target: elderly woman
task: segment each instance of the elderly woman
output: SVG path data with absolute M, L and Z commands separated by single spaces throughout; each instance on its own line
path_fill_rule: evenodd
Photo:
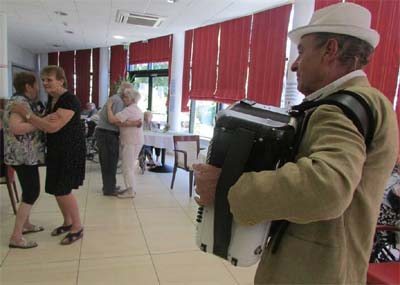
M 68 245 L 83 237 L 83 229 L 80 218 L 78 204 L 75 197 L 72 193 L 72 189 L 76 189 L 83 184 L 85 173 L 85 143 L 84 130 L 80 120 L 80 104 L 77 98 L 67 90 L 67 83 L 64 71 L 61 67 L 55 66 L 47 66 L 42 70 L 41 75 L 44 88 L 49 95 L 49 99 L 46 113 L 48 114 L 44 119 L 37 116 L 24 106 L 19 104 L 14 106 L 12 110 L 25 118 L 27 122 L 39 129 L 47 133 L 47 138 L 46 142 L 47 148 L 46 164 L 47 168 L 45 189 L 47 193 L 54 195 L 64 218 L 64 223 L 52 231 L 51 236 L 57 236 L 69 232 L 61 241 L 61 245 Z
M 25 234 L 43 231 L 43 227 L 37 226 L 30 223 L 29 217 L 32 206 L 38 198 L 40 190 L 40 183 L 38 165 L 44 162 L 44 134 L 34 126 L 26 122 L 24 118 L 17 113 L 11 112 L 11 108 L 14 103 L 18 102 L 24 106 L 32 113 L 39 114 L 35 102 L 38 95 L 38 85 L 34 74 L 26 72 L 22 72 L 15 75 L 13 83 L 16 92 L 7 103 L 4 115 L 4 161 L 7 165 L 11 165 L 16 171 L 22 190 L 22 201 L 17 211 L 14 229 L 10 238 L 9 247 L 25 249 L 36 247 L 37 243 L 32 241 L 28 241 L 21 235 Z
M 134 185 L 134 169 L 136 160 L 144 142 L 142 125 L 135 127 L 120 127 L 120 141 L 122 152 L 122 168 L 124 180 L 126 187 L 126 191 L 122 194 L 118 194 L 118 198 L 134 198 L 136 193 L 133 189 Z M 140 93 L 133 89 L 125 89 L 121 97 L 125 106 L 126 106 L 122 111 L 117 113 L 114 115 L 112 111 L 113 100 L 109 100 L 107 104 L 108 118 L 110 122 L 114 124 L 123 123 L 128 120 L 135 121 L 143 119 L 143 113 L 140 109 L 137 104 L 140 99 Z

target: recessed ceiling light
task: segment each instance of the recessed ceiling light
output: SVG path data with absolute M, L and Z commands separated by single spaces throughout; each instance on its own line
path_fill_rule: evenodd
M 54 11 L 55 14 L 61 16 L 67 16 L 68 14 L 66 12 L 60 11 Z
M 65 33 L 72 34 L 74 34 L 74 32 L 70 30 L 65 30 Z
M 114 35 L 113 38 L 118 39 L 123 39 L 126 37 L 119 35 Z
M 176 2 L 176 0 L 167 0 L 167 2 L 172 4 Z

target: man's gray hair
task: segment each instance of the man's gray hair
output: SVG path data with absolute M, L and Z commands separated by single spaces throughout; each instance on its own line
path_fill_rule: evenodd
M 138 91 L 133 89 L 134 88 L 128 88 L 124 90 L 123 95 L 127 96 L 128 98 L 133 99 L 135 103 L 138 103 L 139 99 L 140 101 L 141 95 Z
M 330 39 L 335 39 L 338 43 L 339 51 L 339 55 L 338 59 L 341 64 L 352 70 L 360 69 L 369 63 L 369 59 L 374 50 L 374 49 L 370 44 L 363 40 L 347 35 L 331 33 L 314 33 L 315 38 L 317 42 L 317 47 L 320 48 L 326 44 Z
M 131 83 L 127 81 L 122 81 L 117 91 L 118 94 L 122 95 L 126 89 L 132 89 L 134 88 L 132 84 L 133 83 Z

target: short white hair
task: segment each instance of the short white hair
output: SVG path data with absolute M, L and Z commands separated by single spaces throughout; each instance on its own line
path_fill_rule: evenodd
M 124 90 L 123 95 L 129 97 L 127 98 L 133 99 L 136 104 L 140 99 L 141 97 L 141 95 L 138 91 L 133 89 L 134 88 L 128 88 Z
M 118 94 L 122 95 L 126 89 L 133 89 L 133 87 L 132 83 L 131 83 L 127 81 L 122 81 L 117 91 Z

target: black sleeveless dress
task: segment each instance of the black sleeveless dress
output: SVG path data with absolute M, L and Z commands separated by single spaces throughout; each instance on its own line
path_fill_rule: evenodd
M 84 183 L 85 173 L 86 150 L 84 130 L 80 118 L 80 104 L 78 98 L 67 91 L 58 100 L 51 111 L 52 99 L 50 95 L 47 110 L 47 114 L 56 112 L 58 108 L 66 109 L 74 111 L 74 114 L 70 121 L 61 129 L 55 133 L 47 133 L 47 146 L 46 163 L 47 167 L 45 192 L 57 196 L 67 195 L 71 193 L 72 189 L 76 189 Z

